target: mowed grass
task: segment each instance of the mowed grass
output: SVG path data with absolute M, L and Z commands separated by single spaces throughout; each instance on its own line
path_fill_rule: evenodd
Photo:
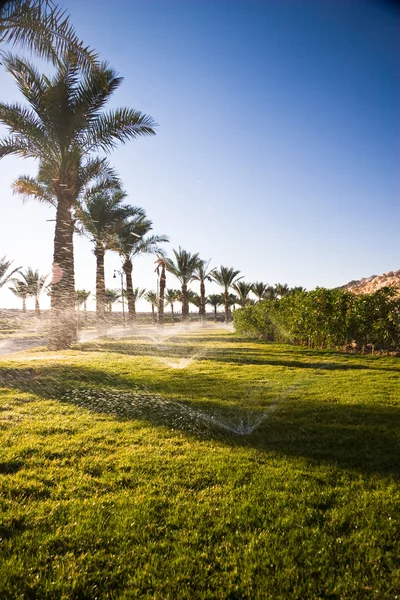
M 400 362 L 398 358 L 348 355 L 245 340 L 223 331 L 206 330 L 161 340 L 144 337 L 96 340 L 58 354 L 39 349 L 7 357 L 0 365 L 0 477 L 1 499 L 0 532 L 0 598 L 37 599 L 153 598 L 160 599 L 225 599 L 400 598 L 399 489 Z M 240 434 L 259 423 L 251 434 Z

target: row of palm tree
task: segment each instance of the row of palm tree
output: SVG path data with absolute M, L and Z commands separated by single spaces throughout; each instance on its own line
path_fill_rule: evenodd
M 190 300 L 195 299 L 188 286 L 193 281 L 200 282 L 199 311 L 201 320 L 205 318 L 206 295 L 205 286 L 207 281 L 213 280 L 223 287 L 222 299 L 225 310 L 225 319 L 229 320 L 232 301 L 231 287 L 237 292 L 239 305 L 245 305 L 252 287 L 242 281 L 237 270 L 222 266 L 218 269 L 210 269 L 210 262 L 182 249 L 173 250 L 173 258 L 167 258 L 160 244 L 169 241 L 166 235 L 149 235 L 153 225 L 142 208 L 125 203 L 126 193 L 116 172 L 102 154 L 108 154 L 120 143 L 155 134 L 157 125 L 151 117 L 134 109 L 123 108 L 105 112 L 104 107 L 121 84 L 122 78 L 107 63 L 99 61 L 97 55 L 79 40 L 66 14 L 51 0 L 0 0 L 0 43 L 1 63 L 13 78 L 28 105 L 0 103 L 0 121 L 9 131 L 0 141 L 0 159 L 9 155 L 35 159 L 38 163 L 37 177 L 21 176 L 13 183 L 13 190 L 25 200 L 32 199 L 53 206 L 56 211 L 51 290 L 51 322 L 49 348 L 68 348 L 76 338 L 75 306 L 77 301 L 74 270 L 74 233 L 85 235 L 92 241 L 96 262 L 96 313 L 99 326 L 103 323 L 107 302 L 104 271 L 104 256 L 107 251 L 115 251 L 120 255 L 125 276 L 129 319 L 135 320 L 136 302 L 146 291 L 133 288 L 132 271 L 134 258 L 140 254 L 157 253 L 156 267 L 159 283 L 157 293 L 147 292 L 147 298 L 157 310 L 158 323 L 163 324 L 165 302 L 169 301 L 166 289 L 166 272 L 176 275 L 181 285 L 182 321 L 188 320 Z M 31 63 L 2 50 L 3 44 L 24 46 L 54 64 L 52 76 L 44 75 Z M 24 279 L 14 283 L 14 294 L 25 294 Z M 261 299 L 267 292 L 258 288 L 256 293 Z M 0 280 L 11 277 L 7 272 L 8 265 Z

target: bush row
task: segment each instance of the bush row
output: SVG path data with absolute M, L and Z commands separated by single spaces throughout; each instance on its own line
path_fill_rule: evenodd
M 373 349 L 391 351 L 400 350 L 400 301 L 394 289 L 386 287 L 371 294 L 357 295 L 341 289 L 318 288 L 308 292 L 302 291 L 278 300 L 266 300 L 235 311 L 234 318 L 234 325 L 237 332 L 244 335 L 263 338 L 270 341 L 288 342 L 323 348 L 352 346 L 362 350 L 369 346 Z

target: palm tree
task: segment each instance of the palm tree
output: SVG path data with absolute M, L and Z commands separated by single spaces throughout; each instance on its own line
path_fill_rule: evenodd
M 143 298 L 146 292 L 146 288 L 141 288 L 137 287 L 132 289 L 132 316 L 133 320 L 136 320 L 136 302 Z
M 22 312 L 26 314 L 26 300 L 28 296 L 28 287 L 26 283 L 22 281 L 14 279 L 14 287 L 9 287 L 10 290 L 14 295 L 22 300 Z
M 274 300 L 277 298 L 277 294 L 275 289 L 274 286 L 267 285 L 264 291 L 263 298 L 263 299 L 270 300 Z
M 178 250 L 173 249 L 174 256 L 174 260 L 167 258 L 166 261 L 166 269 L 173 274 L 181 283 L 182 303 L 182 322 L 187 321 L 189 316 L 189 311 L 188 284 L 194 279 L 195 273 L 201 261 L 198 254 L 192 254 L 184 250 L 179 246 Z
M 144 237 L 152 228 L 152 221 L 147 218 L 144 209 L 139 209 L 134 217 L 128 219 L 118 231 L 114 243 L 113 249 L 118 252 L 123 261 L 122 268 L 125 274 L 129 318 L 132 322 L 136 317 L 135 304 L 133 293 L 132 274 L 134 258 L 146 254 L 152 254 L 163 255 L 163 251 L 159 244 L 164 243 L 169 241 L 167 236 L 163 235 L 151 235 Z
M 79 310 L 81 305 L 83 304 L 84 310 L 85 313 L 87 310 L 87 301 L 91 293 L 91 292 L 84 289 L 79 289 L 77 290 L 76 291 L 76 302 L 78 310 Z
M 159 278 L 158 293 L 158 303 L 157 318 L 158 324 L 163 325 L 164 319 L 164 307 L 166 280 L 166 261 L 165 256 L 158 256 L 155 264 L 157 265 L 155 270 Z
M 235 309 L 235 305 L 238 304 L 239 304 L 239 298 L 235 294 L 229 293 L 228 296 L 227 300 L 229 313 L 229 317 L 230 321 L 232 317 L 231 311 L 232 306 L 234 311 Z
M 239 306 L 243 308 L 250 303 L 249 294 L 252 290 L 252 284 L 241 281 L 238 281 L 231 286 L 238 295 L 238 300 Z
M 40 275 L 38 270 L 33 270 L 30 266 L 24 271 L 26 272 L 19 271 L 18 275 L 22 278 L 22 284 L 26 287 L 27 297 L 32 296 L 35 300 L 35 313 L 38 318 L 40 315 L 40 308 L 39 299 L 48 275 Z M 17 282 L 21 282 L 21 280 L 14 278 L 13 280 L 17 285 Z
M 7 273 L 13 261 L 8 261 L 4 255 L 0 260 L 0 288 L 2 288 L 11 278 L 14 273 L 18 272 L 22 268 L 20 267 L 19 267 Z
M 105 252 L 113 248 L 116 234 L 130 216 L 142 210 L 122 203 L 122 200 L 126 197 L 126 193 L 117 186 L 107 190 L 94 188 L 94 192 L 90 190 L 86 193 L 84 204 L 77 209 L 77 217 L 83 228 L 82 233 L 86 233 L 87 236 L 94 245 L 94 252 L 96 259 L 96 317 L 98 325 L 101 329 L 103 323 L 106 302 L 105 293 L 105 283 L 104 262 Z
M 202 307 L 201 299 L 200 295 L 195 292 L 194 291 L 189 289 L 188 292 L 188 303 L 193 305 L 197 308 L 199 309 L 199 321 Z
M 216 323 L 217 319 L 217 308 L 222 305 L 224 304 L 224 299 L 222 295 L 220 294 L 212 294 L 208 296 L 208 300 L 209 304 L 213 307 L 214 311 L 214 320 Z
M 121 298 L 121 294 L 119 290 L 113 289 L 105 289 L 104 292 L 104 299 L 109 313 L 113 312 L 112 311 L 112 305 L 116 302 Z
M 275 291 L 277 296 L 281 298 L 286 296 L 290 293 L 290 289 L 288 285 L 286 284 L 282 284 L 278 283 L 276 284 L 275 285 Z
M 264 294 L 268 286 L 268 285 L 262 282 L 256 282 L 252 284 L 251 291 L 256 295 L 258 303 L 259 302 L 261 302 L 264 296 Z
M 205 291 L 205 281 L 212 281 L 212 277 L 215 269 L 208 269 L 211 259 L 207 261 L 201 261 L 197 267 L 194 275 L 193 279 L 200 282 L 200 301 L 199 314 L 200 322 L 204 322 L 206 311 L 206 303 L 207 301 Z
M 0 158 L 10 155 L 38 159 L 41 178 L 52 183 L 51 192 L 57 207 L 54 245 L 51 305 L 52 321 L 50 332 L 49 347 L 55 349 L 68 348 L 76 338 L 73 239 L 74 226 L 72 212 L 81 191 L 82 169 L 96 162 L 91 155 L 96 150 L 111 151 L 117 144 L 144 135 L 153 135 L 155 124 L 150 117 L 132 109 L 119 109 L 105 113 L 101 110 L 123 80 L 105 62 L 85 75 L 80 72 L 75 60 L 71 56 L 62 58 L 54 75 L 47 77 L 40 74 L 33 66 L 13 57 L 6 57 L 3 62 L 7 70 L 15 79 L 30 108 L 15 103 L 11 104 L 0 103 L 0 121 L 10 130 L 10 135 L 0 140 Z
M 178 301 L 180 297 L 181 293 L 180 290 L 172 289 L 167 289 L 165 295 L 165 303 L 166 305 L 170 305 L 171 309 L 171 323 L 174 324 L 174 302 Z
M 296 286 L 289 289 L 289 295 L 293 295 L 307 291 L 305 290 L 307 289 L 301 286 Z
M 77 61 L 84 68 L 93 68 L 96 64 L 96 54 L 82 43 L 77 36 L 65 11 L 60 8 L 51 0 L 0 0 L 0 44 L 18 45 L 30 51 L 34 51 L 39 56 L 49 60 L 56 64 L 61 56 L 69 52 L 74 53 Z
M 221 266 L 219 270 L 215 270 L 213 274 L 213 278 L 224 290 L 222 295 L 224 300 L 225 310 L 225 321 L 228 322 L 229 318 L 230 311 L 229 310 L 230 306 L 229 301 L 229 288 L 236 282 L 243 278 L 238 276 L 240 271 L 236 270 L 227 267 Z
M 151 304 L 152 316 L 152 322 L 154 325 L 156 321 L 155 312 L 155 308 L 157 305 L 157 296 L 156 292 L 152 291 L 148 291 L 144 296 L 145 300 L 149 302 Z

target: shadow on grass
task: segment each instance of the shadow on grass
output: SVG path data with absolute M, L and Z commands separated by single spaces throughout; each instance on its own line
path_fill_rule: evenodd
M 150 389 L 128 377 L 79 366 L 64 367 L 59 364 L 34 371 L 30 369 L 10 369 L 0 368 L 0 387 L 36 394 L 40 398 L 51 399 L 72 404 L 93 412 L 126 421 L 139 419 L 153 426 L 179 430 L 198 439 L 211 440 L 234 447 L 254 448 L 261 452 L 274 452 L 282 455 L 305 458 L 313 462 L 323 462 L 367 474 L 372 473 L 398 475 L 400 470 L 395 458 L 400 456 L 400 410 L 395 406 L 366 404 L 348 405 L 311 401 L 295 394 L 278 399 L 276 410 L 268 412 L 268 407 L 255 410 L 249 410 L 228 402 L 197 401 L 192 397 L 178 402 L 168 395 L 168 391 L 161 395 L 161 384 Z M 241 435 L 240 431 L 246 431 L 259 421 L 259 426 L 249 435 Z M 228 381 L 221 380 L 220 386 L 229 385 Z
M 137 338 L 122 342 L 118 341 L 103 341 L 99 343 L 91 342 L 81 344 L 74 349 L 86 352 L 109 352 L 131 356 L 149 356 L 159 358 L 172 358 L 179 359 L 197 356 L 197 360 L 222 362 L 223 363 L 271 366 L 280 366 L 299 369 L 338 370 L 342 371 L 353 370 L 371 370 L 400 372 L 400 361 L 398 367 L 385 364 L 376 364 L 379 358 L 367 358 L 365 364 L 359 364 L 366 357 L 342 354 L 335 352 L 310 351 L 301 349 L 296 352 L 298 359 L 281 359 L 282 352 L 274 353 L 273 346 L 267 347 L 265 343 L 259 350 L 249 349 L 239 347 L 233 349 L 209 347 L 202 345 L 208 339 L 215 342 L 215 336 L 208 338 L 200 337 L 198 345 L 188 344 L 194 338 L 177 338 L 173 341 L 168 340 L 164 342 L 144 343 L 137 342 Z M 338 358 L 345 362 L 326 361 L 326 358 Z M 237 344 L 237 338 L 228 338 Z M 319 358 L 320 360 L 307 360 L 310 358 Z M 178 343 L 184 340 L 184 344 Z M 220 339 L 225 342 L 224 338 Z

